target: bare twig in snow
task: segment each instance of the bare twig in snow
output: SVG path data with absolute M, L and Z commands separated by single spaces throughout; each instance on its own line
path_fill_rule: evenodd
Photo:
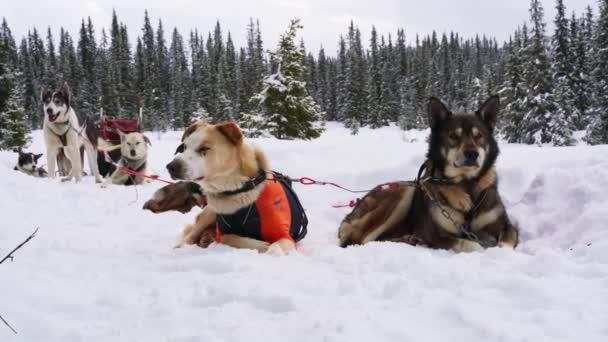
M 36 230 L 25 240 L 11 251 L 11 252 L 0 261 L 0 264 L 9 259 L 12 261 L 14 257 L 13 258 L 13 253 L 15 252 L 28 242 L 35 237 L 35 235 L 39 229 L 40 228 L 36 228 Z
M 7 255 L 1 260 L 0 259 L 0 263 L 1 265 L 4 261 L 9 260 L 13 261 L 14 257 L 13 258 L 13 254 L 32 239 L 34 238 L 39 228 L 35 228 L 37 229 L 20 244 L 16 247 Z M 16 334 L 17 334 L 17 332 L 0 314 L 0 320 L 7 326 Z

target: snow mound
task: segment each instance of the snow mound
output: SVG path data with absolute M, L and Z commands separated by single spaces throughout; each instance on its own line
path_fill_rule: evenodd
M 0 265 L 1 314 L 20 332 L 16 336 L 0 325 L 0 341 L 417 341 L 460 340 L 477 341 L 605 341 L 608 334 L 608 163 L 608 146 L 580 146 L 559 148 L 502 144 L 498 162 L 499 186 L 511 216 L 521 225 L 522 243 L 516 252 L 492 248 L 483 253 L 459 254 L 392 243 L 377 243 L 344 249 L 337 247 L 336 229 L 348 209 L 332 209 L 330 204 L 347 202 L 354 197 L 335 188 L 295 185 L 310 218 L 309 235 L 302 243 L 301 253 L 279 258 L 226 247 L 172 249 L 184 224 L 192 221 L 196 213 L 155 215 L 140 208 L 161 184 L 101 189 L 89 176 L 79 184 L 32 178 L 13 171 L 16 155 L 0 151 L 0 218 L 0 252 L 7 253 L 37 227 L 41 228 L 36 238 L 16 253 L 14 261 Z M 324 136 L 312 142 L 257 139 L 253 142 L 268 152 L 273 168 L 286 174 L 336 182 L 350 188 L 367 189 L 386 181 L 413 178 L 424 158 L 426 131 L 403 132 L 395 127 L 373 130 L 362 128 L 358 137 L 336 123 L 328 123 Z M 171 159 L 181 132 L 153 133 L 150 163 L 165 178 L 164 165 Z M 35 133 L 32 151 L 44 152 L 40 131 Z

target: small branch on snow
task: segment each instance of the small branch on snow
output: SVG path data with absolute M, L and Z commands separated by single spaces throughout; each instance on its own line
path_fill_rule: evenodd
M 14 334 L 17 334 L 17 331 L 3 318 L 0 314 L 0 320 L 14 332 Z
M 39 229 L 39 227 L 20 244 L 16 247 L 7 255 L 1 260 L 0 259 L 0 263 L 1 265 L 4 261 L 9 260 L 13 261 L 14 257 L 13 258 L 13 254 L 32 239 L 36 236 L 35 235 Z M 17 332 L 0 314 L 0 319 L 5 325 L 9 327 L 10 330 L 17 334 Z
M 39 226 L 38 228 L 20 244 L 16 247 L 7 255 L 0 261 L 0 264 L 9 259 L 12 261 L 14 260 L 13 253 L 14 253 L 24 245 L 29 242 L 29 241 L 35 237 L 35 235 L 39 229 Z

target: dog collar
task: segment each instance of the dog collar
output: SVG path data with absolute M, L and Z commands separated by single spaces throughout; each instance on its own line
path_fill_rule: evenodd
M 267 180 L 266 175 L 266 170 L 260 169 L 257 176 L 254 177 L 245 182 L 242 187 L 235 190 L 231 190 L 217 193 L 216 195 L 224 197 L 238 194 L 250 191 L 254 189 L 265 181 Z

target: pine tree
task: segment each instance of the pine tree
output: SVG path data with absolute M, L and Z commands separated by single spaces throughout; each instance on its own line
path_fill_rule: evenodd
M 17 70 L 18 64 L 16 43 L 5 19 L 3 18 L 0 28 L 0 149 L 8 149 L 21 148 L 28 142 L 26 117 L 24 109 L 21 105 L 23 102 L 20 97 L 23 92 L 19 88 L 19 74 Z
M 557 127 L 558 131 L 565 132 L 566 136 L 553 142 L 557 145 L 570 145 L 572 142 L 570 131 L 574 128 L 574 121 L 581 115 L 576 110 L 574 103 L 575 96 L 574 91 L 574 85 L 573 64 L 574 66 L 573 52 L 571 48 L 572 43 L 569 24 L 568 20 L 565 15 L 565 7 L 562 0 L 557 0 L 556 8 L 557 12 L 554 22 L 555 26 L 555 33 L 552 40 L 553 52 L 553 84 L 555 84 L 554 94 L 557 107 L 553 117 L 558 118 L 564 127 Z
M 595 37 L 595 45 L 594 62 L 592 74 L 594 87 L 593 88 L 593 118 L 586 135 L 585 140 L 591 144 L 604 144 L 608 143 L 608 80 L 606 76 L 608 73 L 608 0 L 601 0 L 599 17 L 597 21 L 597 25 Z
M 526 91 L 523 76 L 523 50 L 527 34 L 527 28 L 525 25 L 522 30 L 518 30 L 515 34 L 514 39 L 509 46 L 510 51 L 506 67 L 506 77 L 502 93 L 502 102 L 506 105 L 503 111 L 502 127 L 501 131 L 504 135 L 507 141 L 511 143 L 519 143 L 523 142 L 524 124 L 524 117 L 525 111 L 524 106 L 524 102 L 526 98 Z
M 82 118 L 86 120 L 90 119 L 98 105 L 99 90 L 95 64 L 96 58 L 96 45 L 92 22 L 89 17 L 88 26 L 82 19 L 79 37 L 77 52 L 79 68 L 80 72 L 77 78 L 79 78 L 77 91 L 74 90 L 73 97 L 78 99 L 78 111 Z
M 555 115 L 557 111 L 554 97 L 549 58 L 547 54 L 544 17 L 544 10 L 539 0 L 532 0 L 530 9 L 531 19 L 531 34 L 528 45 L 524 48 L 524 75 L 527 88 L 527 95 L 524 105 L 525 114 L 524 119 L 525 123 L 523 142 L 528 144 L 552 142 L 557 145 L 570 144 L 571 140 L 571 134 L 565 117 L 561 115 Z
M 170 98 L 174 96 L 171 92 L 171 80 L 169 68 L 169 54 L 165 38 L 164 28 L 161 20 L 159 18 L 156 34 L 155 48 L 156 60 L 156 71 L 155 71 L 158 89 L 155 93 L 154 110 L 159 117 L 160 126 L 165 129 L 169 126 L 178 113 L 172 112 L 169 106 Z
M 381 113 L 380 112 L 382 104 L 382 90 L 381 86 L 382 82 L 382 71 L 381 58 L 379 48 L 378 37 L 377 32 L 374 26 L 372 26 L 369 55 L 368 100 L 367 98 L 369 113 L 369 123 L 374 128 L 382 127 L 385 123 L 381 117 Z
M 276 72 L 264 80 L 264 88 L 262 92 L 253 97 L 252 101 L 261 108 L 264 115 L 263 128 L 269 130 L 272 135 L 280 139 L 311 139 L 319 137 L 323 130 L 314 126 L 315 121 L 320 120 L 324 114 L 320 110 L 312 98 L 307 92 L 306 85 L 303 81 L 305 69 L 302 63 L 304 55 L 303 50 L 296 45 L 296 37 L 298 30 L 302 28 L 299 19 L 293 19 L 290 24 L 288 29 L 280 38 L 277 50 L 270 57 Z
M 172 113 L 172 127 L 176 129 L 180 129 L 188 126 L 192 121 L 192 111 L 190 107 L 191 100 L 190 97 L 192 92 L 187 58 L 184 48 L 183 38 L 175 27 L 174 28 L 171 41 L 168 64 L 170 77 L 170 92 L 171 96 L 169 103 L 170 113 Z
M 354 127 L 355 123 L 359 126 L 363 126 L 367 123 L 368 105 L 368 93 L 365 86 L 367 83 L 367 68 L 361 41 L 361 35 L 359 29 L 351 22 L 348 35 L 348 49 L 346 52 L 346 67 L 344 71 L 344 96 L 341 108 L 341 116 L 344 118 L 346 127 Z
M 593 54 L 592 44 L 593 30 L 593 14 L 589 6 L 586 15 L 581 18 L 576 18 L 574 13 L 570 22 L 571 26 L 570 33 L 572 41 L 573 67 L 572 76 L 572 90 L 574 93 L 573 105 L 578 116 L 573 118 L 574 127 L 579 130 L 585 129 L 589 123 L 589 115 L 592 95 L 589 90 L 592 89 L 591 82 L 591 69 L 590 62 L 591 58 L 588 56 Z
M 23 148 L 29 141 L 26 119 L 24 108 L 19 105 L 22 101 L 20 98 L 18 88 L 13 84 L 9 92 L 9 96 L 4 107 L 5 108 L 0 107 L 0 150 L 10 150 Z M 0 74 L 0 88 L 2 85 L 4 76 Z M 14 80 L 10 83 L 16 83 Z
M 226 53 L 224 69 L 225 95 L 229 102 L 232 109 L 230 113 L 232 118 L 236 118 L 239 111 L 237 91 L 237 75 L 238 69 L 237 60 L 237 56 L 235 48 L 230 32 L 228 32 L 226 44 Z

